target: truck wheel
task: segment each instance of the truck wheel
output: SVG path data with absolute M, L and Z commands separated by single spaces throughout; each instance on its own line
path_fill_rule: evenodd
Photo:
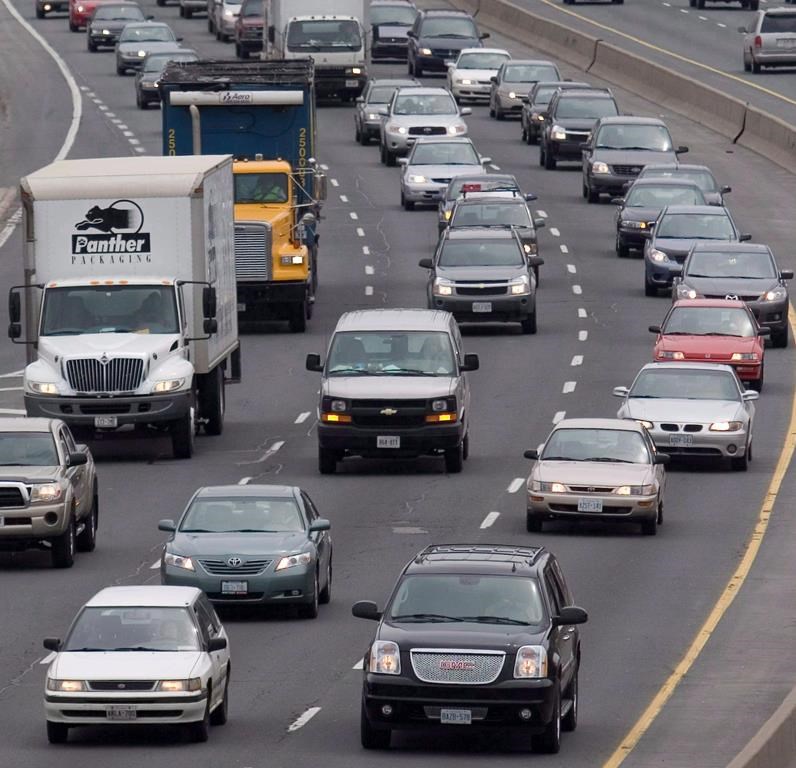
M 223 432 L 225 408 L 225 389 L 223 371 L 220 366 L 204 376 L 200 390 L 200 416 L 204 421 L 204 432 L 209 435 L 219 435 Z
M 446 472 L 450 474 L 459 473 L 463 470 L 464 450 L 463 442 L 451 449 L 446 449 L 444 453 L 445 467 Z
M 51 545 L 51 559 L 53 567 L 58 568 L 70 568 L 74 564 L 74 560 L 76 548 L 75 527 L 74 517 L 70 513 L 70 521 L 67 530 L 60 536 L 52 540 Z
M 96 546 L 96 534 L 98 523 L 99 508 L 97 487 L 95 485 L 93 493 L 92 509 L 85 521 L 85 526 L 82 532 L 77 536 L 76 543 L 77 550 L 83 552 L 93 552 Z
M 307 298 L 303 302 L 294 305 L 291 309 L 291 315 L 288 322 L 290 332 L 295 333 L 302 333 L 306 331 L 307 309 Z
M 320 474 L 328 475 L 336 472 L 337 463 L 340 458 L 339 454 L 335 451 L 318 446 L 318 466 Z
M 173 423 L 170 430 L 173 456 L 179 459 L 188 459 L 192 457 L 194 451 L 195 431 L 195 410 L 193 404 L 186 415 Z
M 545 729 L 541 734 L 532 737 L 532 748 L 534 752 L 538 752 L 550 754 L 557 754 L 560 750 L 561 716 L 560 717 L 561 703 L 561 694 L 559 689 L 556 693 L 553 704 L 553 716 L 550 722 L 546 725 Z

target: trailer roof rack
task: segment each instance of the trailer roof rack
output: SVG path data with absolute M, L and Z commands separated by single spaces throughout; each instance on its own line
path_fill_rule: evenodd
M 207 86 L 209 90 L 214 87 L 219 90 L 228 89 L 233 82 L 235 86 L 257 84 L 294 84 L 298 82 L 307 82 L 311 84 L 314 78 L 314 63 L 312 59 L 301 59 L 262 61 L 216 60 L 205 60 L 186 62 L 169 62 L 161 78 L 161 83 L 176 84 L 185 83 L 194 86 Z

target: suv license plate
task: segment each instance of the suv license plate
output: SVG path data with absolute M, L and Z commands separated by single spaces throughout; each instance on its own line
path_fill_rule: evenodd
M 400 436 L 377 436 L 377 448 L 394 449 L 400 449 Z
M 127 721 L 136 720 L 137 716 L 136 706 L 132 705 L 108 705 L 106 708 L 106 720 Z
M 472 714 L 471 710 L 457 709 L 441 709 L 440 714 L 440 722 L 444 724 L 472 725 Z
M 116 416 L 96 416 L 94 420 L 94 426 L 97 428 L 116 428 L 118 425 L 118 420 Z
M 598 498 L 578 498 L 578 512 L 603 512 L 603 500 Z
M 248 593 L 248 581 L 221 581 L 221 593 L 227 595 L 242 595 Z
M 492 302 L 472 302 L 472 311 L 475 313 L 492 313 Z
M 354 88 L 358 87 L 359 83 L 359 81 L 354 79 L 355 80 L 346 80 L 345 83 L 345 87 L 348 88 Z
M 669 445 L 677 447 L 685 447 L 692 446 L 693 442 L 693 436 L 689 434 L 682 435 L 670 435 L 669 440 Z

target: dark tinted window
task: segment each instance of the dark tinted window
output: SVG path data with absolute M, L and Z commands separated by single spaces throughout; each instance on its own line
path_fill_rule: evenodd
M 760 33 L 792 33 L 796 34 L 796 13 L 794 14 L 766 14 L 761 22 Z
M 60 462 L 52 435 L 48 432 L 35 433 L 31 432 L 5 432 L 0 434 L 0 466 L 58 466 Z
M 370 21 L 371 25 L 375 26 L 387 24 L 394 24 L 410 26 L 412 25 L 416 16 L 416 10 L 407 4 L 391 6 L 383 5 L 373 5 L 370 9 Z
M 612 99 L 596 97 L 572 97 L 560 99 L 556 108 L 556 118 L 596 118 L 618 115 L 616 106 Z
M 443 38 L 447 37 L 468 38 L 477 38 L 478 36 L 474 22 L 470 18 L 464 17 L 445 16 L 426 18 L 421 27 L 421 36 L 425 38 Z
M 439 265 L 444 267 L 461 266 L 518 266 L 524 264 L 524 258 L 514 239 L 505 239 L 507 240 L 447 241 L 442 248 L 439 259 Z

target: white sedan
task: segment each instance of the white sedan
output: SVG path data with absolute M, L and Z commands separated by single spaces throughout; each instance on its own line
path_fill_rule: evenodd
M 53 638 L 44 640 L 44 647 L 56 654 L 47 671 L 45 691 L 45 710 L 48 740 L 52 743 L 65 743 L 71 727 L 124 724 L 172 724 L 184 726 L 193 741 L 202 742 L 208 739 L 210 724 L 221 725 L 227 721 L 230 659 L 227 635 L 210 602 L 202 591 L 193 587 L 157 586 L 108 587 L 97 593 L 80 611 L 64 641 Z
M 502 49 L 480 48 L 466 48 L 461 50 L 455 63 L 449 65 L 447 76 L 448 87 L 458 102 L 465 99 L 478 100 L 489 100 L 492 86 L 492 80 L 503 63 L 511 58 L 509 52 Z

